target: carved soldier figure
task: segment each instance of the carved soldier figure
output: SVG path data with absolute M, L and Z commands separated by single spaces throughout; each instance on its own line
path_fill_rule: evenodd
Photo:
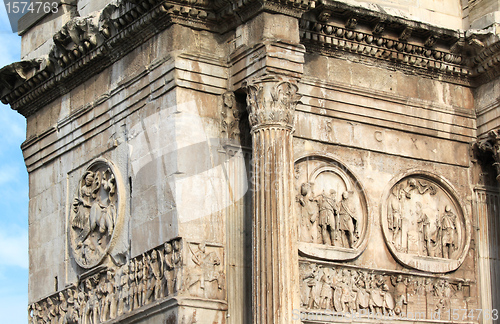
M 396 189 L 392 193 L 389 203 L 389 213 L 388 217 L 389 229 L 393 231 L 392 242 L 394 244 L 399 248 L 401 245 L 401 240 L 402 218 L 402 200 L 404 196 L 404 189 L 398 190 L 396 186 Z
M 174 292 L 177 292 L 181 290 L 181 282 L 182 284 L 181 278 L 182 264 L 183 260 L 182 257 L 180 240 L 174 240 L 172 243 L 173 250 L 174 276 L 174 285 L 173 283 Z
M 134 260 L 130 260 L 129 269 L 129 295 L 130 311 L 139 307 L 138 296 L 139 295 L 138 291 L 137 274 L 137 270 L 136 261 Z
M 431 256 L 432 252 L 431 251 L 431 243 L 430 226 L 430 222 L 428 217 L 422 210 L 422 206 L 420 202 L 416 202 L 416 209 L 417 223 L 419 227 L 419 242 L 420 246 L 419 250 L 422 254 L 427 256 Z
M 451 258 L 452 253 L 455 248 L 456 250 L 457 244 L 457 237 L 456 216 L 451 210 L 450 206 L 446 205 L 444 214 L 442 216 L 440 223 L 442 247 L 443 258 Z
M 408 302 L 407 283 L 408 282 L 403 279 L 402 275 L 398 275 L 397 277 L 395 276 L 391 276 L 391 280 L 392 284 L 395 288 L 395 306 L 394 311 L 396 315 L 402 314 L 403 312 L 403 308 Z
M 322 243 L 328 245 L 334 245 L 335 239 L 336 222 L 335 219 L 336 208 L 335 199 L 335 193 L 333 189 L 331 189 L 329 197 L 323 190 L 322 194 L 314 198 L 315 201 L 317 201 L 319 209 L 319 221 L 318 223 L 321 231 Z
M 339 219 L 339 228 L 341 235 L 342 246 L 352 248 L 354 244 L 357 239 L 357 227 L 358 219 L 354 207 L 350 205 L 349 194 L 346 190 L 342 194 L 342 199 L 339 203 L 338 207 Z
M 143 305 L 144 304 L 143 293 L 144 288 L 145 290 L 144 273 L 144 261 L 145 260 L 141 259 L 142 260 L 136 259 L 136 270 L 134 280 L 135 280 L 137 289 L 136 288 L 137 300 L 137 307 L 139 307 Z
M 173 249 L 171 243 L 164 243 L 164 263 L 163 270 L 164 268 L 163 282 L 163 296 L 167 296 L 173 294 L 174 290 L 173 283 L 174 285 L 174 272 L 173 253 Z
M 318 214 L 317 205 L 314 198 L 312 195 L 311 183 L 303 183 L 300 189 L 300 193 L 297 197 L 297 201 L 299 202 L 301 212 L 300 213 L 300 217 L 302 224 L 300 229 L 301 231 L 301 240 L 305 242 L 310 242 L 317 243 L 317 235 L 318 229 L 317 225 L 318 221 Z
M 333 290 L 332 290 L 334 282 L 333 281 L 333 275 L 330 268 L 324 268 L 323 270 L 323 274 L 320 280 L 321 285 L 320 296 L 319 308 L 322 309 L 329 309 L 332 304 Z
M 130 265 L 126 264 L 122 267 L 122 272 L 120 281 L 119 290 L 119 299 L 118 304 L 117 315 L 119 316 L 128 311 L 129 301 L 129 266 Z
M 307 306 L 310 310 L 314 308 L 315 304 L 319 306 L 318 297 L 316 293 L 316 286 L 319 281 L 320 267 L 316 264 L 308 264 L 307 271 L 302 279 L 305 284 L 305 293 L 303 297 L 303 304 Z
M 153 282 L 154 292 L 154 299 L 156 300 L 160 298 L 162 293 L 162 289 L 163 273 L 164 273 L 163 268 L 164 263 L 158 257 L 159 252 L 155 250 L 152 251 L 151 264 L 151 269 L 153 273 L 153 277 L 154 283 Z
M 143 271 L 143 277 L 141 281 L 143 282 L 142 289 L 142 302 L 141 306 L 146 305 L 150 303 L 150 299 L 148 297 L 148 290 L 151 283 L 151 278 L 152 276 L 148 260 L 145 254 L 143 254 L 142 259 L 142 263 L 143 263 L 142 267 Z

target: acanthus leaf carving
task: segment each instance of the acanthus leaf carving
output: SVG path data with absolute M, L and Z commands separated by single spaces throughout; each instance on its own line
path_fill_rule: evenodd
M 478 139 L 475 145 L 480 151 L 492 154 L 495 162 L 493 164 L 497 172 L 496 180 L 500 181 L 500 129 L 496 129 L 489 132 L 484 136 Z
M 295 108 L 298 103 L 301 96 L 297 93 L 298 87 L 295 81 L 291 80 L 282 80 L 272 76 L 266 76 L 258 78 L 250 79 L 245 83 L 244 87 L 247 93 L 247 108 L 249 115 L 250 124 L 252 128 L 263 125 L 276 125 L 289 128 L 293 128 Z

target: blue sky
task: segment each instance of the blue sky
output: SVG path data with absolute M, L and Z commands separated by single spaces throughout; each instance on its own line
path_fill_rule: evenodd
M 0 317 L 0 322 L 12 324 L 27 323 L 28 259 L 28 178 L 20 147 L 25 138 L 25 118 L 7 106 L 0 103 Z M 12 62 L 20 60 L 20 37 L 13 33 L 6 14 L 3 0 L 0 6 L 0 68 Z

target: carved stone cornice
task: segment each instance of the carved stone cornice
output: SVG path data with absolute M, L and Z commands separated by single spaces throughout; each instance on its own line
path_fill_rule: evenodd
M 63 26 L 53 37 L 54 46 L 43 64 L 33 64 L 33 61 L 25 61 L 10 65 L 0 70 L 0 100 L 27 117 L 59 96 L 63 95 L 112 64 L 156 34 L 173 24 L 178 24 L 219 33 L 224 33 L 263 11 L 273 12 L 300 17 L 302 13 L 315 7 L 315 0 L 303 0 L 299 2 L 284 2 L 276 0 L 215 1 L 157 0 L 141 0 L 127 1 L 123 0 L 109 4 L 97 14 L 87 17 L 75 17 Z M 21 65 L 23 72 L 19 74 L 11 71 L 18 70 Z
M 492 154 L 495 162 L 493 164 L 497 172 L 496 180 L 500 181 L 500 129 L 496 129 L 491 131 L 485 136 L 478 139 L 475 145 L 480 151 Z
M 395 65 L 400 69 L 433 77 L 438 75 L 448 81 L 463 84 L 469 84 L 468 77 L 470 73 L 466 58 L 461 50 L 463 49 L 464 33 L 441 28 L 413 20 L 391 16 L 381 11 L 376 11 L 350 6 L 344 3 L 333 1 L 322 1 L 317 7 L 301 19 L 301 41 L 309 50 L 332 56 L 345 56 L 346 52 L 369 59 L 388 62 Z
M 301 96 L 297 94 L 298 88 L 295 81 L 290 79 L 280 79 L 274 76 L 265 76 L 263 77 L 248 80 L 244 85 L 247 95 L 247 107 L 249 114 L 249 119 L 252 131 L 260 127 L 271 126 L 292 129 L 294 122 L 294 114 L 296 106 Z

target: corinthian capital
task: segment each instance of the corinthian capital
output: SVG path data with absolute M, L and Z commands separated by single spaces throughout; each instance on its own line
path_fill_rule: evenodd
M 476 144 L 479 150 L 492 153 L 495 161 L 494 165 L 496 169 L 497 173 L 496 179 L 500 182 L 500 129 L 496 129 L 498 130 L 493 130 L 488 133 L 485 137 L 479 138 Z
M 297 93 L 298 87 L 295 80 L 281 79 L 271 76 L 257 78 L 251 79 L 245 82 L 244 87 L 247 94 L 247 108 L 249 115 L 249 121 L 252 129 L 264 126 L 275 126 L 284 127 L 292 129 L 294 121 L 294 114 L 295 108 L 301 96 Z

